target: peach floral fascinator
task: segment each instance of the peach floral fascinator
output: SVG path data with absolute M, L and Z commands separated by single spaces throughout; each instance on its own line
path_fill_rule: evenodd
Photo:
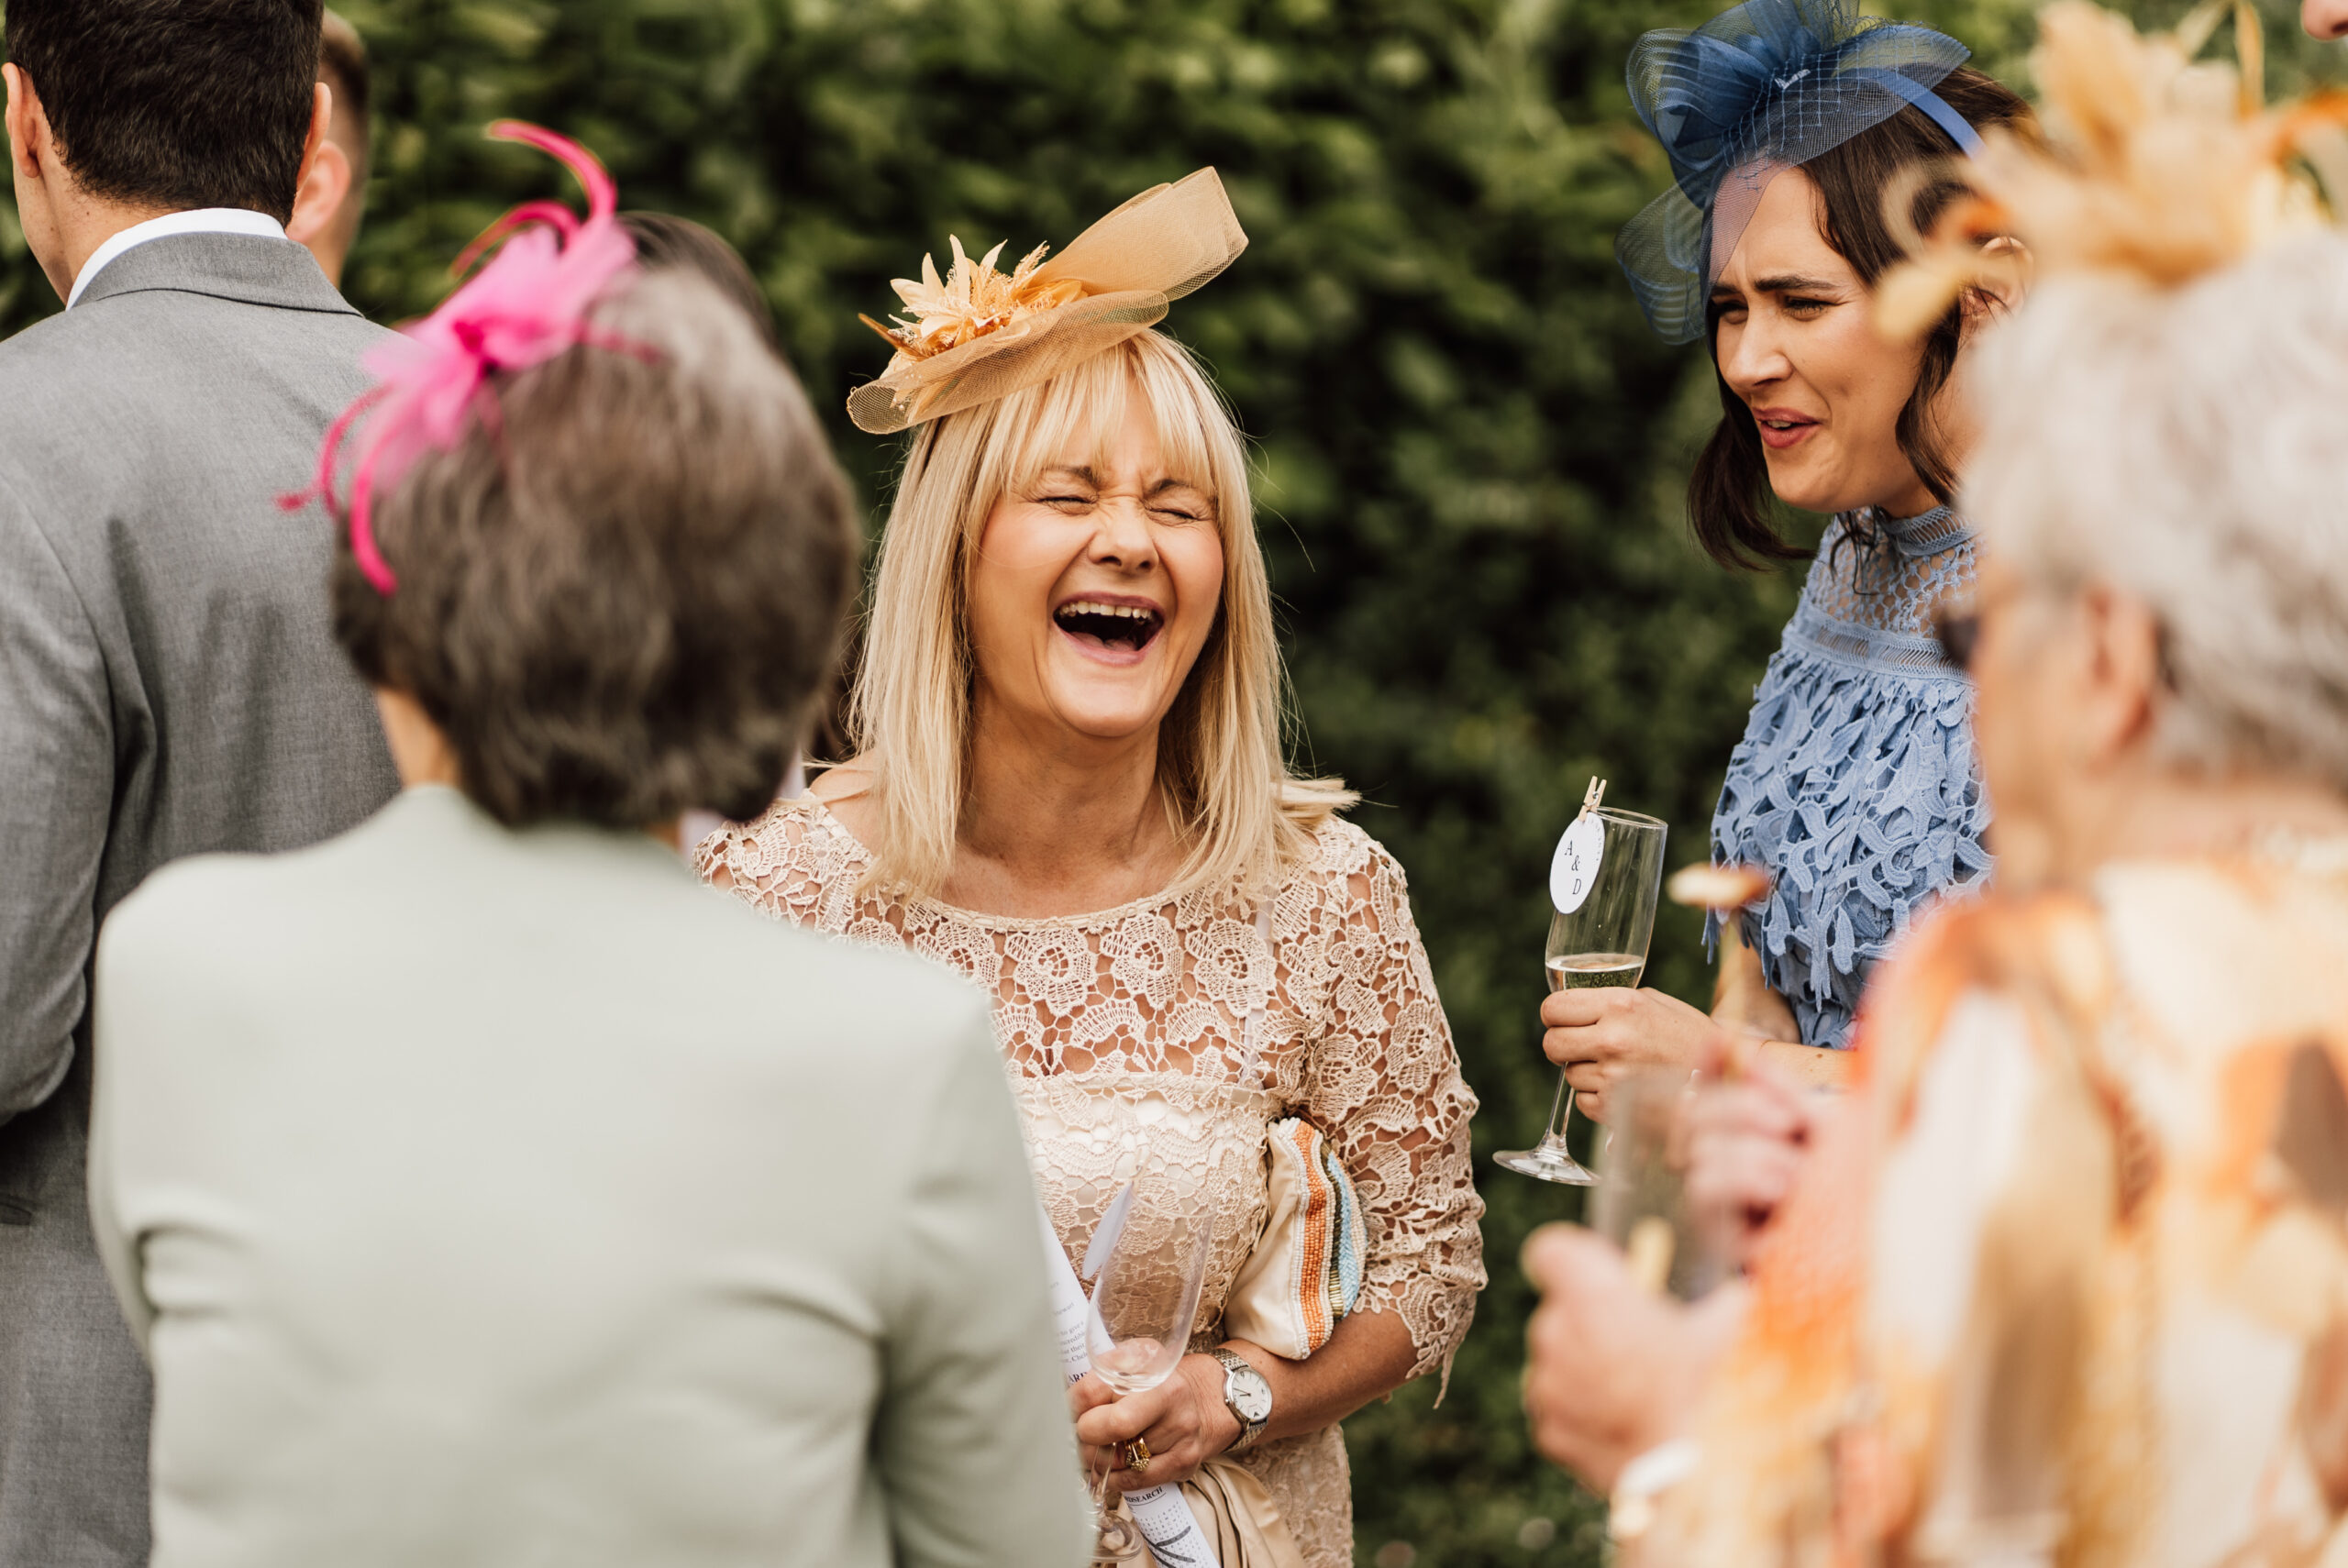
M 932 258 L 925 258 L 920 280 L 898 279 L 893 284 L 905 310 L 888 324 L 860 317 L 897 350 L 880 378 L 853 392 L 847 405 L 854 424 L 869 434 L 885 435 L 1005 397 L 1146 331 L 1168 315 L 1169 305 L 1220 275 L 1248 244 L 1215 171 L 1212 167 L 1138 194 L 1094 224 L 1049 261 L 1049 246 L 1036 248 L 1007 275 L 996 270 L 1002 244 L 974 262 L 952 238 L 952 267 L 942 281 Z
M 2038 273 L 2097 272 L 2155 291 L 2175 288 L 2234 264 L 2272 241 L 2329 222 L 2316 174 L 2336 201 L 2348 192 L 2348 94 L 2328 89 L 2276 107 L 2265 103 L 2260 26 L 2248 0 L 2234 0 L 2236 62 L 2194 61 L 2228 7 L 2223 0 L 2205 0 L 2170 34 L 2141 35 L 2125 17 L 2080 0 L 2058 0 L 2040 13 L 2041 41 L 2032 59 L 2047 133 L 2043 141 L 1993 131 L 1982 154 L 1954 173 L 1973 193 L 1951 205 L 1929 236 L 1911 236 L 1911 259 L 1883 277 L 1877 304 L 1878 326 L 1897 338 L 1920 333 L 1967 288 L 1995 283 L 2016 261 L 1984 242 L 2004 236 L 2019 239 Z

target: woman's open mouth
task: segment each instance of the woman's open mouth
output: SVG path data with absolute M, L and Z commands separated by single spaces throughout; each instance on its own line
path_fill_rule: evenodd
M 1164 625 L 1164 614 L 1146 603 L 1088 598 L 1064 603 L 1052 613 L 1056 625 L 1083 650 L 1122 660 L 1137 657 L 1155 639 Z
M 1758 434 L 1765 446 L 1772 449 L 1784 449 L 1798 444 L 1818 427 L 1817 422 L 1792 411 L 1772 408 L 1753 410 Z

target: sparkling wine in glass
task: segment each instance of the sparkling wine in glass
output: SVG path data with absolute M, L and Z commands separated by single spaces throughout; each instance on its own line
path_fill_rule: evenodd
M 1687 1197 L 1689 1158 L 1687 1114 L 1696 1093 L 1684 1068 L 1650 1067 L 1633 1072 L 1609 1091 L 1607 1139 L 1600 1161 L 1603 1176 L 1592 1198 L 1590 1226 L 1623 1248 L 1632 1275 L 1647 1292 L 1692 1301 L 1705 1295 L 1729 1275 L 1730 1239 L 1719 1218 L 1697 1214 Z
M 1200 1302 L 1214 1224 L 1214 1210 L 1206 1174 L 1145 1167 L 1112 1203 L 1085 1260 L 1087 1275 L 1098 1273 L 1087 1314 L 1087 1352 L 1091 1368 L 1120 1397 L 1155 1388 L 1173 1374 L 1186 1352 Z M 1101 1481 L 1096 1561 L 1124 1562 L 1137 1559 L 1146 1549 L 1137 1528 L 1112 1504 L 1107 1471 Z
M 1611 808 L 1590 807 L 1576 830 L 1588 835 L 1574 885 L 1554 890 L 1561 896 L 1550 929 L 1544 960 L 1550 991 L 1611 987 L 1635 988 L 1644 973 L 1661 890 L 1667 825 L 1657 819 Z M 1595 1185 L 1598 1176 L 1569 1154 L 1567 1136 L 1575 1093 L 1562 1073 L 1544 1137 L 1533 1149 L 1499 1153 L 1496 1162 L 1509 1169 L 1551 1182 L 1583 1187 Z

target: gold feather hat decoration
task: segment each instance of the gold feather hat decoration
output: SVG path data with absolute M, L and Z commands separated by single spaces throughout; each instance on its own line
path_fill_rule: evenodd
M 2082 0 L 2057 0 L 2040 13 L 2040 41 L 2032 57 L 2045 134 L 2043 144 L 1998 129 L 1978 156 L 1944 173 L 1972 191 L 1947 207 L 1929 236 L 1911 236 L 1911 260 L 1885 274 L 1877 291 L 1877 320 L 1888 336 L 1909 339 L 1927 329 L 1967 290 L 2010 280 L 2018 264 L 2013 247 L 1986 243 L 2005 237 L 2021 242 L 2033 272 L 2097 271 L 2164 291 L 2232 264 L 2276 238 L 2325 224 L 2323 197 L 2295 160 L 2319 168 L 2339 192 L 2334 171 L 2348 172 L 2340 127 L 2348 121 L 2348 94 L 2329 89 L 2279 108 L 2265 105 L 2259 23 L 2248 4 L 2235 0 L 2238 65 L 2192 60 L 2222 15 L 2223 0 L 2209 0 L 2171 34 L 2141 36 L 2127 19 Z M 1894 223 L 1906 201 L 1894 192 Z
M 869 434 L 885 435 L 1004 397 L 1147 330 L 1167 315 L 1170 304 L 1224 271 L 1248 244 L 1215 170 L 1208 168 L 1138 194 L 1091 226 L 1055 259 L 1040 246 L 1006 275 L 996 268 L 1002 244 L 975 261 L 951 238 L 952 265 L 942 280 L 932 259 L 925 256 L 921 279 L 893 281 L 905 313 L 886 324 L 860 317 L 897 350 L 880 377 L 852 392 L 847 406 L 854 424 Z

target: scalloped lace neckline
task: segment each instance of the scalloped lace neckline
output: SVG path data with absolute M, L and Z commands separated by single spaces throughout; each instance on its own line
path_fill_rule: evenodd
M 1183 895 L 1168 889 L 1145 895 L 1113 907 L 1074 914 L 1040 917 L 1017 917 L 974 910 L 931 896 L 891 888 L 886 894 L 892 901 L 920 908 L 986 929 L 1007 931 L 1031 931 L 1053 929 L 1089 930 L 1114 926 L 1137 914 L 1149 912 L 1177 902 Z M 811 792 L 799 801 L 820 816 L 826 828 L 850 844 L 862 866 L 869 867 L 875 858 L 869 848 L 830 809 L 826 801 Z

